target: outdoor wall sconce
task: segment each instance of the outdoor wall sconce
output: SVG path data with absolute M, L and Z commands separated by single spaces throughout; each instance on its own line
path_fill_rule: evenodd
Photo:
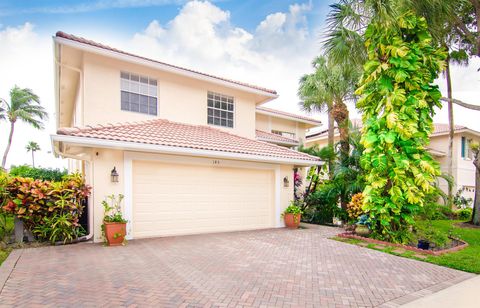
M 284 187 L 289 187 L 289 180 L 287 176 L 285 176 L 283 180 Z
M 114 167 L 111 171 L 111 182 L 113 183 L 117 183 L 119 180 L 119 175 L 117 171 L 115 165 Z

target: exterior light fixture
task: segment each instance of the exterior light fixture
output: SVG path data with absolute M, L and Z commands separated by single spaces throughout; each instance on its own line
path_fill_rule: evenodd
M 289 187 L 289 180 L 287 176 L 285 176 L 283 180 L 284 187 Z
M 117 171 L 115 165 L 114 167 L 111 171 L 111 182 L 113 183 L 117 183 L 119 180 L 119 175 Z

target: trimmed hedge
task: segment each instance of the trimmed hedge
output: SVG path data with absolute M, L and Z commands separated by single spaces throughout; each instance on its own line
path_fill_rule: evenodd
M 68 174 L 65 168 L 63 171 L 57 168 L 56 169 L 48 168 L 37 168 L 26 165 L 21 165 L 19 166 L 12 166 L 10 170 L 9 174 L 14 177 L 19 177 L 36 179 L 41 180 L 55 181 L 57 182 L 62 181 L 63 177 Z

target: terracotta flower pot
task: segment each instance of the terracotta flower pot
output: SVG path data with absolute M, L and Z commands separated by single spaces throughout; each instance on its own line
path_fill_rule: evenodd
M 126 236 L 126 223 L 112 222 L 104 222 L 105 230 L 105 236 L 107 240 L 108 245 L 111 246 L 118 246 L 123 244 L 125 236 Z
M 300 223 L 301 215 L 301 214 L 284 213 L 284 219 L 286 227 L 292 229 L 297 229 Z

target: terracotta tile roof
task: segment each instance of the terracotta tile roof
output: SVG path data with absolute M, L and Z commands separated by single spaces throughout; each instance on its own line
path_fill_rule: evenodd
M 208 126 L 183 124 L 161 119 L 156 119 L 142 122 L 91 126 L 80 128 L 61 128 L 56 132 L 60 135 L 64 135 L 118 141 L 175 147 L 184 148 L 226 152 L 260 156 L 316 162 L 320 160 L 316 157 L 312 156 L 280 146 L 239 136 L 214 128 Z
M 440 134 L 449 132 L 449 125 L 444 123 L 434 123 L 434 130 L 433 134 Z M 460 130 L 463 129 L 467 129 L 467 127 L 459 125 L 455 125 L 454 127 L 454 131 Z
M 283 111 L 278 110 L 265 107 L 261 106 L 263 107 L 256 107 L 257 110 L 276 114 L 294 118 L 307 121 L 314 122 L 318 124 L 319 125 L 321 125 L 322 122 L 319 120 L 301 115 L 290 113 Z
M 277 91 L 242 82 L 236 81 L 229 79 L 208 74 L 197 71 L 174 65 L 163 62 L 140 56 L 117 49 L 100 43 L 70 34 L 65 33 L 61 31 L 56 32 L 56 37 L 58 37 L 77 42 L 82 44 L 86 44 L 94 47 L 101 48 L 107 50 L 134 57 L 170 67 L 188 72 L 193 73 L 212 78 L 231 83 L 251 88 L 257 90 L 265 92 L 270 94 L 277 95 Z
M 259 130 L 256 130 L 256 138 L 260 140 L 270 142 L 283 144 L 287 144 L 298 145 L 299 143 L 297 140 L 285 137 L 280 135 L 267 132 Z
M 449 129 L 449 125 L 444 123 L 434 123 L 434 130 L 432 134 L 433 135 L 448 133 Z M 328 130 L 322 130 L 322 131 L 315 133 L 312 134 L 307 136 L 306 139 L 310 139 L 317 138 L 327 137 L 328 133 Z M 456 131 L 464 129 L 469 129 L 465 126 L 459 125 L 455 125 L 454 131 Z M 356 122 L 357 126 L 361 129 L 362 125 L 361 121 L 355 120 L 351 120 Z M 337 135 L 339 134 L 337 127 L 335 126 L 334 134 Z

